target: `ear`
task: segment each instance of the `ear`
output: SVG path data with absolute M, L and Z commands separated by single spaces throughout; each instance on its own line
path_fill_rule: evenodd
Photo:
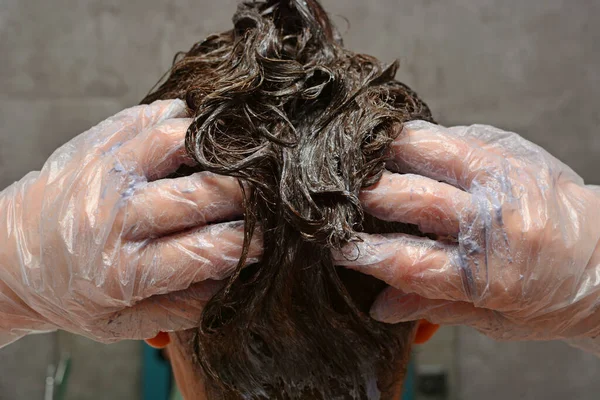
M 150 339 L 146 339 L 145 342 L 150 346 L 154 348 L 161 349 L 165 348 L 166 346 L 170 344 L 170 338 L 169 333 L 165 332 L 159 332 L 155 337 Z
M 417 331 L 414 340 L 414 344 L 423 344 L 430 340 L 432 336 L 436 333 L 440 326 L 441 325 L 434 324 L 422 319 L 418 323 Z

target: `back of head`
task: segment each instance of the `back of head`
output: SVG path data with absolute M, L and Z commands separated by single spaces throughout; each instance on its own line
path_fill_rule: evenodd
M 391 391 L 397 380 L 385 370 L 400 368 L 405 361 L 413 324 L 384 325 L 369 319 L 368 308 L 384 285 L 379 281 L 334 266 L 329 252 L 357 239 L 357 232 L 409 231 L 409 227 L 383 223 L 363 214 L 358 197 L 360 189 L 373 184 L 381 177 L 389 144 L 406 120 L 431 119 L 429 110 L 408 87 L 394 80 L 397 63 L 386 67 L 373 57 L 347 51 L 323 9 L 315 0 L 267 0 L 240 4 L 234 18 L 234 29 L 208 38 L 177 58 L 167 80 L 142 102 L 171 98 L 185 98 L 194 118 L 186 142 L 189 153 L 198 161 L 198 169 L 238 177 L 245 182 L 246 246 L 259 225 L 265 249 L 261 262 L 242 269 L 246 257 L 226 287 L 208 303 L 191 347 L 204 374 L 210 399 L 299 398 L 321 399 L 344 398 L 377 398 Z

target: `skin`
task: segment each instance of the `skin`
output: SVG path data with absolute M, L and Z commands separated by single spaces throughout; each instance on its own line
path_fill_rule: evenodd
M 153 339 L 146 340 L 146 343 L 156 348 L 164 349 L 167 357 L 170 361 L 174 376 L 179 389 L 184 398 L 188 400 L 203 400 L 208 399 L 205 388 L 202 374 L 195 363 L 193 358 L 190 344 L 193 339 L 194 332 L 192 329 L 173 333 L 166 333 L 162 332 Z M 424 344 L 434 335 L 439 326 L 423 320 L 416 324 L 412 334 L 412 342 L 416 344 Z M 389 366 L 397 372 L 393 373 L 398 377 L 395 380 L 396 383 L 389 394 L 389 398 L 395 399 L 400 397 L 402 392 L 404 380 L 404 368 L 401 365 L 397 366 Z M 411 348 L 410 346 L 406 348 L 406 359 L 408 359 Z
M 208 399 L 205 392 L 204 382 L 202 376 L 198 368 L 194 363 L 188 342 L 192 339 L 193 331 L 185 331 L 174 334 L 168 334 L 172 341 L 166 348 L 168 357 L 170 361 L 175 379 L 178 387 L 184 399 L 191 399 L 204 400 Z
M 193 334 L 190 330 L 173 334 L 168 334 L 172 342 L 166 346 L 167 354 L 171 364 L 176 382 L 181 393 L 186 400 L 207 400 L 206 392 L 202 375 L 192 359 L 189 343 Z M 399 398 L 402 392 L 404 375 L 400 375 L 405 371 L 399 370 L 395 373 L 398 377 L 396 380 L 397 383 L 393 390 L 391 398 Z

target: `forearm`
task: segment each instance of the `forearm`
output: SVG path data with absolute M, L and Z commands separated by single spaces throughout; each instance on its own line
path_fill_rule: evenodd
M 19 298 L 12 289 L 2 282 L 0 282 L 0 348 L 9 344 L 30 333 L 39 332 L 45 332 L 55 330 L 53 325 L 44 322 L 40 315 L 33 310 Z
M 16 291 L 17 286 L 23 287 L 23 276 L 19 272 L 24 266 L 23 254 L 20 254 L 19 240 L 25 233 L 19 227 L 21 209 L 20 199 L 22 195 L 20 189 L 21 185 L 17 183 L 12 185 L 0 192 L 0 348 L 31 332 L 48 331 L 53 329 L 52 325 L 45 322 L 43 318 L 29 306 Z
M 593 216 L 592 219 L 589 223 L 596 228 L 597 241 L 595 250 L 592 254 L 589 265 L 594 268 L 600 273 L 600 216 L 597 221 Z M 591 192 L 595 194 L 597 201 L 597 210 L 600 210 L 600 186 L 588 185 L 585 187 L 592 191 Z M 600 213 L 597 214 L 600 215 Z
M 600 307 L 596 306 L 590 308 L 595 311 L 585 319 L 583 321 L 584 325 L 589 333 L 584 336 L 567 339 L 566 342 L 572 346 L 593 354 L 600 357 Z M 587 268 L 591 276 L 597 276 L 600 272 L 600 239 L 598 243 Z M 594 290 L 591 294 L 589 300 L 597 305 L 600 304 L 600 290 Z
M 600 336 L 597 335 L 600 333 L 600 317 L 592 315 L 589 318 L 590 324 L 598 325 L 598 329 L 592 329 L 593 334 L 588 336 L 569 339 L 565 341 L 572 346 L 593 354 L 600 357 Z M 592 254 L 587 267 L 587 271 L 597 271 L 590 274 L 596 277 L 600 271 L 600 232 L 596 233 L 597 237 L 595 249 Z M 599 210 L 600 208 L 600 186 L 587 185 L 586 188 L 597 196 Z M 593 226 L 600 227 L 600 221 L 595 221 L 592 217 L 592 220 L 588 221 Z M 600 305 L 600 293 L 596 293 L 597 298 L 593 301 Z M 594 309 L 599 309 L 598 313 L 600 313 L 600 307 L 594 307 Z

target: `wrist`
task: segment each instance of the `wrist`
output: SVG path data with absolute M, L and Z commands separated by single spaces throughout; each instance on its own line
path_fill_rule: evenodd
M 52 331 L 58 328 L 49 322 L 38 313 L 26 304 L 6 283 L 0 281 L 0 348 L 30 333 Z
M 587 266 L 586 270 L 591 272 L 591 276 L 596 276 L 600 271 L 600 190 L 600 186 L 592 186 L 588 185 L 586 187 L 591 193 L 594 203 L 592 214 L 589 222 L 595 229 L 592 237 L 595 242 L 595 246 Z M 585 339 L 596 344 L 596 350 L 600 351 L 600 288 L 597 288 L 594 301 L 595 305 L 593 308 L 595 311 L 591 317 L 594 328 L 585 337 Z
M 14 183 L 0 192 L 0 282 L 3 282 L 11 273 L 18 260 L 16 241 L 17 233 L 15 230 L 15 195 L 17 191 L 18 183 Z
M 596 246 L 592 254 L 589 265 L 596 268 L 597 271 L 600 271 L 600 186 L 587 185 L 586 188 L 591 191 L 592 195 L 595 199 L 595 203 L 594 210 L 595 214 L 592 215 L 590 223 L 596 228 L 595 234 L 596 236 Z
M 27 261 L 31 259 L 30 245 L 25 244 L 27 238 L 31 237 L 33 232 L 23 224 L 23 215 L 27 214 L 23 209 L 26 196 L 25 189 L 34 176 L 30 174 L 21 181 L 12 185 L 0 192 L 0 347 L 23 336 L 28 333 L 36 331 L 46 331 L 54 329 L 40 314 L 27 304 L 26 293 L 28 279 L 23 275 L 28 266 Z
M 577 338 L 566 339 L 565 342 L 574 347 L 597 356 L 600 357 L 600 337 L 591 338 L 593 337 L 579 337 Z

